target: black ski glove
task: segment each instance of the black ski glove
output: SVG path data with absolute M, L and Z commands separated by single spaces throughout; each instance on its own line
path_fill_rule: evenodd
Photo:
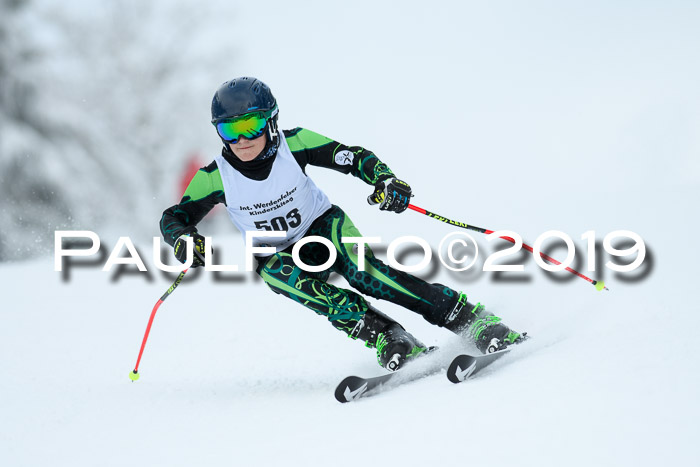
M 379 204 L 380 210 L 387 210 L 399 213 L 405 211 L 408 207 L 412 193 L 411 188 L 407 183 L 396 178 L 388 178 L 376 183 L 374 192 L 367 198 L 369 204 L 374 205 Z
M 183 234 L 177 239 L 174 245 L 174 255 L 180 262 L 184 264 L 187 258 L 187 247 L 186 238 L 192 238 L 193 242 L 193 258 L 192 267 L 194 268 L 204 266 L 205 262 L 204 256 L 205 252 L 205 238 L 196 232 L 192 232 L 191 234 Z

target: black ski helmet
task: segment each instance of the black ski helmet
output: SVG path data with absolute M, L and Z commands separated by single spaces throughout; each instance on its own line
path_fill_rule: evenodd
M 248 113 L 257 111 L 270 112 L 267 128 L 268 132 L 268 142 L 260 157 L 263 159 L 269 157 L 275 153 L 279 145 L 279 139 L 277 125 L 278 110 L 276 100 L 268 86 L 261 81 L 253 77 L 239 77 L 223 83 L 217 90 L 213 97 L 211 107 L 212 123 L 215 127 L 220 121 L 240 116 Z M 222 138 L 224 145 L 228 147 L 227 142 Z

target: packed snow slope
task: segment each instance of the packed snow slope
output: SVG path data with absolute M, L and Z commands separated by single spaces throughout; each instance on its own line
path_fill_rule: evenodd
M 151 76 L 162 58 L 176 57 L 195 75 L 176 80 L 151 111 L 159 125 L 141 130 L 163 150 L 182 138 L 182 154 L 155 152 L 144 160 L 155 172 L 143 175 L 152 185 L 123 186 L 111 175 L 109 188 L 119 195 L 129 190 L 136 202 L 126 209 L 120 197 L 100 198 L 92 163 L 104 157 L 129 173 L 133 154 L 85 153 L 91 164 L 70 163 L 83 153 L 47 158 L 51 163 L 19 158 L 29 174 L 42 166 L 52 183 L 101 208 L 100 214 L 133 213 L 134 220 L 102 231 L 99 222 L 76 222 L 75 229 L 98 231 L 108 254 L 120 236 L 132 236 L 150 273 L 102 273 L 100 264 L 70 269 L 70 279 L 53 270 L 53 242 L 41 241 L 35 232 L 0 226 L 6 246 L 37 249 L 37 261 L 0 264 L 0 466 L 149 466 L 314 465 L 618 466 L 700 465 L 699 429 L 700 409 L 697 282 L 700 181 L 699 7 L 692 2 L 417 2 L 293 2 L 273 0 L 262 8 L 243 8 L 235 2 L 215 2 L 209 11 L 184 0 L 173 8 L 182 17 L 205 12 L 206 38 L 174 27 L 192 49 L 185 54 L 161 27 L 138 23 L 151 41 L 140 42 L 133 69 Z M 251 275 L 192 273 L 159 309 L 140 367 L 140 381 L 129 381 L 152 306 L 174 280 L 154 270 L 150 240 L 135 226 L 137 217 L 151 219 L 153 236 L 161 211 L 179 200 L 175 192 L 184 154 L 196 147 L 209 162 L 221 147 L 209 121 L 209 99 L 220 83 L 243 74 L 259 77 L 272 88 L 280 106 L 280 128 L 304 127 L 345 143 L 369 148 L 415 191 L 414 204 L 450 218 L 486 228 L 516 230 L 530 246 L 543 231 L 559 230 L 574 238 L 578 266 L 587 274 L 585 232 L 593 230 L 599 243 L 610 231 L 630 230 L 644 238 L 648 255 L 639 271 L 615 275 L 604 264 L 612 258 L 602 252 L 593 277 L 604 279 L 611 291 L 598 292 L 584 280 L 558 272 L 556 281 L 542 272 L 526 254 L 508 258 L 524 262 L 525 272 L 500 275 L 478 272 L 493 245 L 474 232 L 482 251 L 473 271 L 457 274 L 440 267 L 422 276 L 464 291 L 533 339 L 468 383 L 454 386 L 439 374 L 351 405 L 334 401 L 333 388 L 344 376 L 381 374 L 372 351 L 336 332 L 324 319 L 270 291 Z M 103 66 L 108 50 L 95 52 L 95 61 L 73 68 L 70 54 L 55 67 L 34 73 L 52 96 L 83 102 L 77 115 L 41 99 L 42 112 L 87 128 L 105 149 L 124 137 L 123 121 L 138 122 L 147 106 L 125 79 L 109 99 L 93 99 L 87 89 L 112 88 L 111 68 Z M 424 237 L 435 250 L 444 236 L 455 229 L 414 212 L 383 213 L 365 203 L 371 187 L 352 177 L 311 167 L 306 171 L 333 202 L 342 206 L 365 236 L 381 236 L 384 244 L 406 234 Z M 385 301 L 372 301 L 427 344 L 454 347 L 456 337 Z M 199 229 L 213 238 L 226 263 L 243 266 L 241 238 L 220 212 Z M 87 15 L 88 33 L 75 29 L 80 44 L 116 43 Z M 3 144 L 16 140 L 42 151 L 51 146 L 43 135 L 3 134 Z M 9 194 L 1 210 L 25 201 L 14 195 L 37 180 L 3 180 Z M 216 51 L 218 67 L 204 70 L 186 57 Z M 92 13 L 102 5 L 63 1 L 57 8 L 72 17 L 71 9 Z M 35 203 L 25 205 L 27 218 L 48 223 Z M 58 16 L 49 14 L 31 33 L 40 34 Z M 65 93 L 44 76 L 69 79 Z M 115 8 L 135 16 L 126 3 Z M 176 91 L 185 86 L 194 97 Z
M 639 218 L 627 226 L 616 223 L 614 206 L 599 213 L 599 224 L 634 229 L 647 241 L 653 265 L 645 279 L 626 282 L 606 272 L 610 292 L 599 292 L 579 278 L 558 284 L 547 278 L 530 259 L 526 264 L 527 282 L 494 282 L 492 274 L 480 273 L 468 280 L 442 269 L 433 279 L 467 291 L 473 299 L 484 302 L 516 329 L 530 332 L 532 339 L 465 385 L 451 385 L 442 373 L 353 404 L 338 404 L 333 397 L 334 387 L 344 376 L 381 374 L 372 352 L 331 328 L 327 322 L 297 304 L 269 292 L 263 283 L 246 274 L 225 273 L 226 282 L 216 282 L 210 272 L 183 282 L 159 310 L 140 366 L 141 379 L 133 384 L 129 379 L 151 308 L 173 280 L 154 270 L 149 243 L 140 249 L 150 273 L 114 275 L 95 266 L 71 269 L 66 281 L 49 260 L 1 265 L 4 305 L 0 317 L 0 389 L 0 464 L 10 466 L 63 465 L 356 465 L 367 462 L 418 465 L 488 465 L 517 462 L 521 465 L 628 465 L 693 464 L 697 461 L 698 371 L 700 360 L 694 339 L 699 323 L 692 258 L 655 223 L 661 219 Z M 398 231 L 411 223 L 432 242 L 453 229 L 411 212 L 396 217 L 350 201 L 348 210 L 365 235 Z M 402 322 L 413 333 L 431 345 L 456 346 L 455 337 L 406 310 L 376 299 L 373 303 Z M 227 264 L 244 265 L 239 235 L 216 236 Z M 117 240 L 105 234 L 103 241 L 109 252 Z M 561 219 L 575 219 L 561 204 Z M 455 205 L 444 215 L 461 213 Z M 697 226 L 680 220 L 679 228 Z M 652 197 L 642 200 L 655 209 Z

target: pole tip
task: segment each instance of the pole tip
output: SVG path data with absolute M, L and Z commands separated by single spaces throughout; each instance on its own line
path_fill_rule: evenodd
M 596 290 L 600 291 L 604 290 L 602 289 L 608 290 L 603 281 L 595 281 L 594 284 Z
M 129 373 L 129 378 L 134 382 L 138 380 L 140 376 L 137 371 L 138 370 L 133 370 L 133 371 Z

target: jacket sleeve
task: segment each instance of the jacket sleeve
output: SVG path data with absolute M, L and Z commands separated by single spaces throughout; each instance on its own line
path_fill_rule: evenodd
M 389 167 L 378 159 L 373 152 L 358 146 L 348 146 L 306 129 L 296 128 L 292 130 L 284 131 L 285 137 L 292 153 L 304 172 L 306 165 L 310 165 L 328 168 L 347 174 L 351 174 L 370 185 L 374 185 L 383 180 L 395 176 Z
M 164 211 L 160 221 L 160 229 L 166 243 L 173 246 L 178 237 L 184 234 L 196 232 L 196 225 L 219 203 L 225 203 L 224 189 L 216 162 L 212 162 L 209 166 L 200 169 L 194 176 L 190 182 L 179 204 L 170 207 Z

